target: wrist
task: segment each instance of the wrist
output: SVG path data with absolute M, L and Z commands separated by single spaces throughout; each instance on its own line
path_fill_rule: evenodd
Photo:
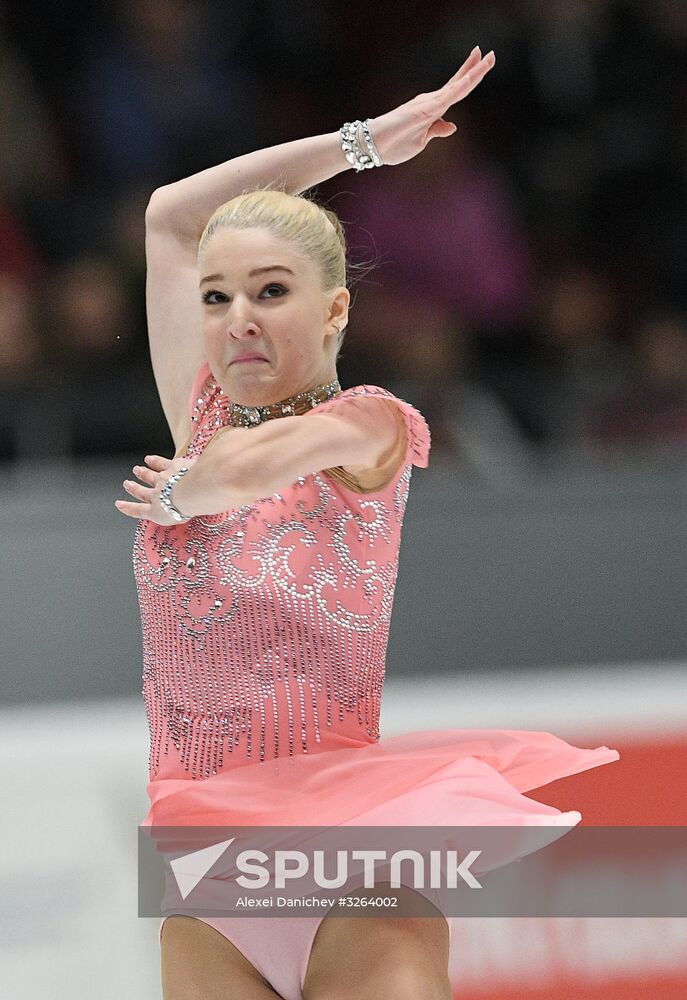
M 190 465 L 180 467 L 170 475 L 166 479 L 160 490 L 158 495 L 161 508 L 177 523 L 182 523 L 190 519 L 193 515 L 184 513 L 178 506 L 178 497 L 174 493 L 174 489 L 190 470 Z
M 352 165 L 347 160 L 342 147 L 340 134 L 338 130 L 321 134 L 304 139 L 296 140 L 283 145 L 286 153 L 286 147 L 291 147 L 290 164 L 284 171 L 286 179 L 285 190 L 288 194 L 299 194 L 341 173 L 352 169 Z
M 189 467 L 189 471 L 179 480 L 173 486 L 170 499 L 175 508 L 182 514 L 185 520 L 208 512 L 201 509 L 199 502 L 201 498 L 198 488 L 196 462 L 193 467 Z
M 216 440 L 217 436 L 208 443 L 214 447 L 207 446 L 204 452 L 194 460 L 189 470 L 173 487 L 172 502 L 186 519 L 202 515 L 211 515 L 228 511 L 235 505 L 230 484 L 226 475 L 226 458 L 224 451 Z
M 376 167 L 380 167 L 384 165 L 380 154 L 377 148 L 371 131 L 369 119 L 357 120 L 344 122 L 339 131 L 340 141 L 345 158 L 354 168 L 358 172 Z

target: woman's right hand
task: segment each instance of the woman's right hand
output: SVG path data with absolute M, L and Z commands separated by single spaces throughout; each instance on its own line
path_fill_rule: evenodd
M 443 116 L 452 105 L 465 98 L 480 82 L 496 62 L 493 50 L 483 57 L 477 45 L 453 77 L 439 90 L 420 94 L 386 114 L 367 120 L 373 140 L 385 165 L 394 165 L 407 161 L 422 151 L 433 138 L 451 136 L 456 130 L 455 124 L 444 120 Z

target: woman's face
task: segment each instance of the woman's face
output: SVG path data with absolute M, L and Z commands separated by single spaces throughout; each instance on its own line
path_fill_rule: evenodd
M 230 400 L 247 405 L 268 404 L 333 380 L 336 376 L 335 362 L 337 331 L 346 325 L 350 292 L 342 286 L 329 293 L 322 293 L 315 263 L 298 254 L 294 247 L 263 229 L 239 230 L 224 226 L 216 230 L 209 239 L 199 262 L 199 293 L 201 297 L 202 330 L 207 361 L 218 383 Z M 245 354 L 259 354 L 263 360 L 238 360 Z M 280 269 L 262 270 L 279 264 Z

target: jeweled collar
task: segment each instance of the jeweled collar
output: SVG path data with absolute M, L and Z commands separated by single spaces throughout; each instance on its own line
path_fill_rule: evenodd
M 230 426 L 250 427 L 255 426 L 269 419 L 292 415 L 299 415 L 338 394 L 341 390 L 340 382 L 336 379 L 330 382 L 296 394 L 274 403 L 261 406 L 248 406 L 232 402 L 228 408 L 229 416 L 229 422 Z

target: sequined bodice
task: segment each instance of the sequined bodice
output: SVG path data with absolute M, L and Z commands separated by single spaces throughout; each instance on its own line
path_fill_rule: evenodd
M 164 527 L 142 518 L 135 531 L 133 563 L 141 614 L 143 651 L 143 694 L 151 735 L 149 766 L 151 777 L 206 778 L 222 769 L 255 761 L 377 741 L 388 635 L 398 566 L 399 548 L 412 464 L 428 465 L 429 432 L 423 417 L 409 405 L 378 386 L 356 386 L 317 406 L 330 408 L 367 395 L 384 395 L 398 404 L 406 419 L 408 445 L 405 461 L 386 488 L 360 495 L 324 471 L 301 477 L 280 492 L 221 514 L 195 517 L 184 523 Z M 218 428 L 227 424 L 228 400 L 207 369 L 191 411 L 195 429 L 184 454 L 199 455 Z

